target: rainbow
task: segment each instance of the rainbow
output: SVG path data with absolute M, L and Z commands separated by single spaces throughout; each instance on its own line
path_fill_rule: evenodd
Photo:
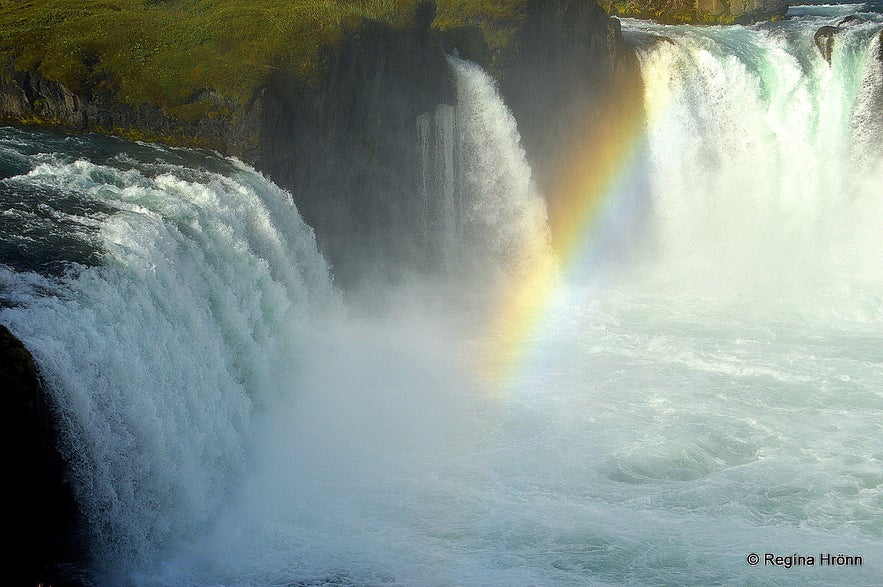
M 551 245 L 547 255 L 535 255 L 527 267 L 503 284 L 489 323 L 491 345 L 481 369 L 482 374 L 496 385 L 504 387 L 510 384 L 531 358 L 532 341 L 554 309 L 554 302 L 569 274 L 584 264 L 587 252 L 597 247 L 600 228 L 615 213 L 618 195 L 625 192 L 616 188 L 633 174 L 645 136 L 645 120 L 641 103 L 636 99 L 644 93 L 632 84 L 613 86 L 599 107 L 594 104 L 590 119 L 600 122 L 591 125 L 572 145 L 558 180 L 547 197 Z

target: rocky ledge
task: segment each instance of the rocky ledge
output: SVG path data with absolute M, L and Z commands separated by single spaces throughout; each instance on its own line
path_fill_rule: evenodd
M 788 0 L 599 0 L 599 3 L 610 15 L 654 20 L 666 24 L 747 24 L 760 21 L 781 19 L 788 10 Z

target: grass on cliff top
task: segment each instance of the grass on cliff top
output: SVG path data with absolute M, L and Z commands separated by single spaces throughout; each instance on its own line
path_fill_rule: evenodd
M 232 103 L 233 110 L 249 102 L 255 93 L 276 70 L 283 70 L 308 83 L 319 76 L 324 49 L 339 43 L 348 28 L 367 17 L 399 28 L 412 21 L 419 0 L 191 0 L 10 0 L 0 3 L 0 68 L 9 62 L 16 70 L 40 72 L 45 78 L 61 82 L 77 93 L 111 88 L 123 102 L 133 105 L 151 103 L 184 120 L 227 114 L 228 107 L 204 98 L 203 90 L 215 90 Z M 439 0 L 435 26 L 442 29 L 466 23 L 481 26 L 492 49 L 505 45 L 523 14 L 525 0 Z
M 418 0 L 263 0 L 259 3 L 237 0 L 14 0 L 0 3 L 0 60 L 19 70 L 40 71 L 46 78 L 62 82 L 76 92 L 88 91 L 112 83 L 123 101 L 135 105 L 149 102 L 182 116 L 173 110 L 194 101 L 201 90 L 212 88 L 242 106 L 275 69 L 286 69 L 306 82 L 315 77 L 321 65 L 322 48 L 337 44 L 348 24 L 366 17 L 399 26 L 412 20 Z

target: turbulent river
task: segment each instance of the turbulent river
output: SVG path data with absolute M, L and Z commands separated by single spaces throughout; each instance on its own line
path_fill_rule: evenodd
M 626 20 L 623 30 L 638 52 L 645 90 L 646 126 L 624 125 L 620 144 L 609 146 L 609 181 L 586 196 L 597 200 L 564 249 L 552 251 L 543 200 L 519 143 L 517 127 L 489 78 L 475 66 L 453 58 L 459 105 L 434 115 L 441 139 L 423 147 L 427 160 L 450 163 L 433 173 L 442 200 L 432 205 L 432 233 L 447 261 L 436 275 L 414 273 L 341 292 L 290 195 L 238 160 L 90 136 L 63 136 L 30 129 L 0 128 L 0 319 L 31 349 L 61 415 L 63 443 L 79 502 L 90 524 L 91 576 L 97 585 L 471 585 L 879 585 L 883 580 L 883 88 L 878 10 L 863 4 L 791 7 L 791 20 L 748 27 L 671 27 Z M 817 52 L 812 33 L 853 13 L 862 17 L 837 35 L 830 65 Z

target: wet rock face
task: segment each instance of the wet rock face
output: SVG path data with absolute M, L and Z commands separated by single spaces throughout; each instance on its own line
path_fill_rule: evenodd
M 476 63 L 485 68 L 490 62 L 490 51 L 480 27 L 476 26 L 462 25 L 445 30 L 442 34 L 445 52 Z
M 80 521 L 72 490 L 66 479 L 66 464 L 59 451 L 58 422 L 51 402 L 41 384 L 32 356 L 20 341 L 0 324 L 0 432 L 4 478 L 0 491 L 2 501 L 8 509 L 4 518 L 5 546 L 7 565 L 2 574 L 11 584 L 30 585 L 40 584 L 76 585 L 71 568 L 81 568 L 85 557 Z
M 455 104 L 455 86 L 444 53 L 440 36 L 429 27 L 428 14 L 421 19 L 404 30 L 395 30 L 383 24 L 367 21 L 348 33 L 340 47 L 327 57 L 327 73 L 316 88 L 299 87 L 283 76 L 272 80 L 257 102 L 260 143 L 254 165 L 291 193 L 304 220 L 315 229 L 320 248 L 334 267 L 336 282 L 346 286 L 347 275 L 356 273 L 380 256 L 390 264 L 412 261 L 404 258 L 419 248 L 419 191 L 421 167 L 417 119 L 421 114 L 434 112 L 442 104 Z
M 64 84 L 46 78 L 38 71 L 17 71 L 8 64 L 4 67 L 0 64 L 0 120 L 48 125 L 72 132 L 95 132 L 118 135 L 137 140 L 149 140 L 174 145 L 212 148 L 247 160 L 253 149 L 254 136 L 250 127 L 253 121 L 248 112 L 242 113 L 236 125 L 219 118 L 202 117 L 193 121 L 184 121 L 171 116 L 157 106 L 148 104 L 133 106 L 122 102 L 116 94 L 106 88 L 101 90 L 73 92 Z M 193 98 L 224 99 L 209 90 Z
M 857 16 L 853 15 L 849 15 L 837 23 L 837 26 L 849 26 L 863 23 L 864 21 L 863 19 Z
M 491 59 L 480 27 L 456 27 L 440 33 L 431 29 L 427 19 L 417 20 L 404 30 L 392 30 L 376 23 L 366 23 L 347 34 L 341 47 L 328 58 L 328 75 L 316 89 L 292 88 L 285 79 L 274 80 L 258 101 L 261 140 L 256 166 L 292 193 L 301 215 L 315 230 L 321 250 L 331 262 L 337 282 L 346 287 L 348 274 L 357 274 L 366 266 L 376 267 L 378 254 L 385 265 L 432 264 L 432 260 L 412 255 L 425 247 L 419 226 L 426 207 L 420 196 L 422 167 L 417 117 L 435 113 L 440 106 L 456 104 L 456 93 L 445 51 L 485 64 Z M 529 0 L 525 19 L 493 66 L 498 73 L 501 93 L 515 117 L 529 161 L 540 184 L 557 176 L 572 143 L 584 137 L 586 130 L 606 115 L 597 104 L 611 102 L 610 93 L 624 77 L 640 78 L 633 51 L 624 43 L 617 19 L 610 18 L 596 3 L 583 0 Z M 630 84 L 629 91 L 638 98 L 643 94 Z

